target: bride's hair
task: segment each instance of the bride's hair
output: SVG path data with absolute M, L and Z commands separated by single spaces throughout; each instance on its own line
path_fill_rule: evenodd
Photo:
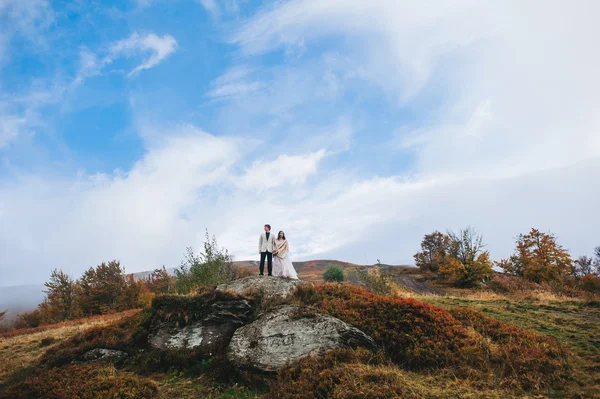
M 286 240 L 285 233 L 283 231 L 279 231 L 278 236 L 278 240 L 283 234 L 283 239 Z

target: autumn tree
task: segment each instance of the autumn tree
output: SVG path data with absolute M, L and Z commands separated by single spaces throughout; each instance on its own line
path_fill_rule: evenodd
M 113 261 L 106 263 L 102 263 L 95 268 L 91 267 L 81 276 L 79 287 L 79 304 L 84 314 L 89 315 L 103 314 L 111 310 L 116 310 L 120 307 L 118 301 L 127 286 L 125 277 L 125 273 L 118 261 Z
M 428 271 L 437 272 L 439 268 L 446 260 L 450 247 L 451 239 L 449 236 L 438 231 L 425 235 L 421 243 L 421 251 L 414 255 L 415 263 L 421 270 Z
M 58 269 L 54 269 L 51 273 L 49 281 L 44 284 L 47 289 L 42 292 L 46 293 L 46 303 L 45 310 L 40 309 L 44 315 L 44 319 L 47 319 L 51 322 L 55 322 L 72 319 L 77 315 L 77 306 L 76 299 L 77 283 L 69 275 Z
M 575 272 L 574 263 L 568 251 L 558 244 L 555 236 L 550 233 L 543 233 L 536 229 L 532 229 L 527 235 L 522 234 L 517 237 L 515 253 L 508 260 L 504 260 L 498 264 L 508 273 L 518 276 L 537 283 L 548 282 L 563 281 L 574 276 Z
M 120 311 L 124 310 L 137 308 L 143 305 L 140 298 L 142 290 L 143 284 L 144 284 L 142 280 L 136 281 L 132 273 L 125 277 L 125 284 L 122 289 L 118 297 L 116 298 L 115 309 Z
M 156 269 L 147 276 L 144 280 L 145 285 L 153 294 L 158 295 L 163 294 L 167 294 L 172 292 L 174 288 L 174 284 L 175 280 L 173 276 L 171 276 L 164 266 L 162 268 Z
M 478 234 L 475 229 L 469 227 L 464 230 L 460 230 L 458 234 L 449 231 L 447 234 L 449 241 L 447 253 L 439 267 L 439 274 L 454 285 L 462 287 L 469 287 L 478 286 L 481 281 L 489 277 L 493 273 L 492 263 L 490 259 L 489 251 L 483 251 L 485 246 L 482 235 Z

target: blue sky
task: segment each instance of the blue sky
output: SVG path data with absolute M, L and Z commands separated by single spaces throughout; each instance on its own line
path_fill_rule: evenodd
M 600 58 L 593 42 L 600 33 L 592 17 L 600 10 L 593 0 L 567 5 L 559 1 L 504 2 L 428 1 L 417 4 L 398 0 L 348 1 L 156 0 L 96 1 L 0 0 L 0 286 L 44 281 L 52 268 L 59 267 L 75 276 L 99 262 L 119 258 L 129 272 L 178 265 L 186 246 L 200 249 L 206 228 L 240 260 L 254 258 L 257 236 L 266 221 L 287 232 L 294 259 L 334 258 L 361 263 L 410 263 L 424 233 L 473 226 L 482 233 L 494 260 L 511 255 L 515 236 L 533 227 L 558 234 L 560 242 L 577 256 L 590 253 L 600 242 L 594 228 L 600 221 L 595 205 L 600 189 L 600 123 L 597 112 L 600 101 Z

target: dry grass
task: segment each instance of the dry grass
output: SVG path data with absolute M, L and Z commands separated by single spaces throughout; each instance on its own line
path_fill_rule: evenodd
M 18 330 L 0 336 L 0 385 L 6 382 L 7 377 L 17 370 L 27 368 L 37 362 L 47 349 L 79 333 L 94 327 L 109 325 L 140 311 L 138 310 L 130 310 L 124 312 L 73 321 L 40 327 L 36 329 L 22 329 L 20 335 Z M 49 343 L 49 345 L 44 345 L 44 343 Z

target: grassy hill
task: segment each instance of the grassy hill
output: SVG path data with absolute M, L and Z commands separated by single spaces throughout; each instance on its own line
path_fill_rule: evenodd
M 358 398 L 400 397 L 413 398 L 600 398 L 600 303 L 589 298 L 562 297 L 540 289 L 514 289 L 504 276 L 497 276 L 497 282 L 482 289 L 456 289 L 437 284 L 415 268 L 388 267 L 395 281 L 393 295 L 385 298 L 349 284 L 328 284 L 298 293 L 292 300 L 330 314 L 362 329 L 373 337 L 382 350 L 371 352 L 363 349 L 337 351 L 321 357 L 302 360 L 271 376 L 233 369 L 219 356 L 190 362 L 185 356 L 168 358 L 158 356 L 140 345 L 139 337 L 146 334 L 144 321 L 153 314 L 153 310 L 133 311 L 13 332 L 0 335 L 0 398 L 14 397 L 15 392 L 44 392 L 44 397 L 64 398 L 76 392 L 80 397 L 94 398 L 97 392 L 131 398 L 145 397 L 164 398 L 311 398 L 315 397 Z M 109 365 L 70 364 L 72 355 L 98 345 L 128 350 L 132 356 L 130 362 L 116 367 Z M 331 265 L 343 267 L 351 282 L 362 266 L 342 262 L 323 260 L 297 263 L 296 267 L 302 279 L 321 283 L 322 272 Z M 248 262 L 245 267 L 257 267 L 256 263 Z M 206 300 L 208 293 L 199 293 Z

